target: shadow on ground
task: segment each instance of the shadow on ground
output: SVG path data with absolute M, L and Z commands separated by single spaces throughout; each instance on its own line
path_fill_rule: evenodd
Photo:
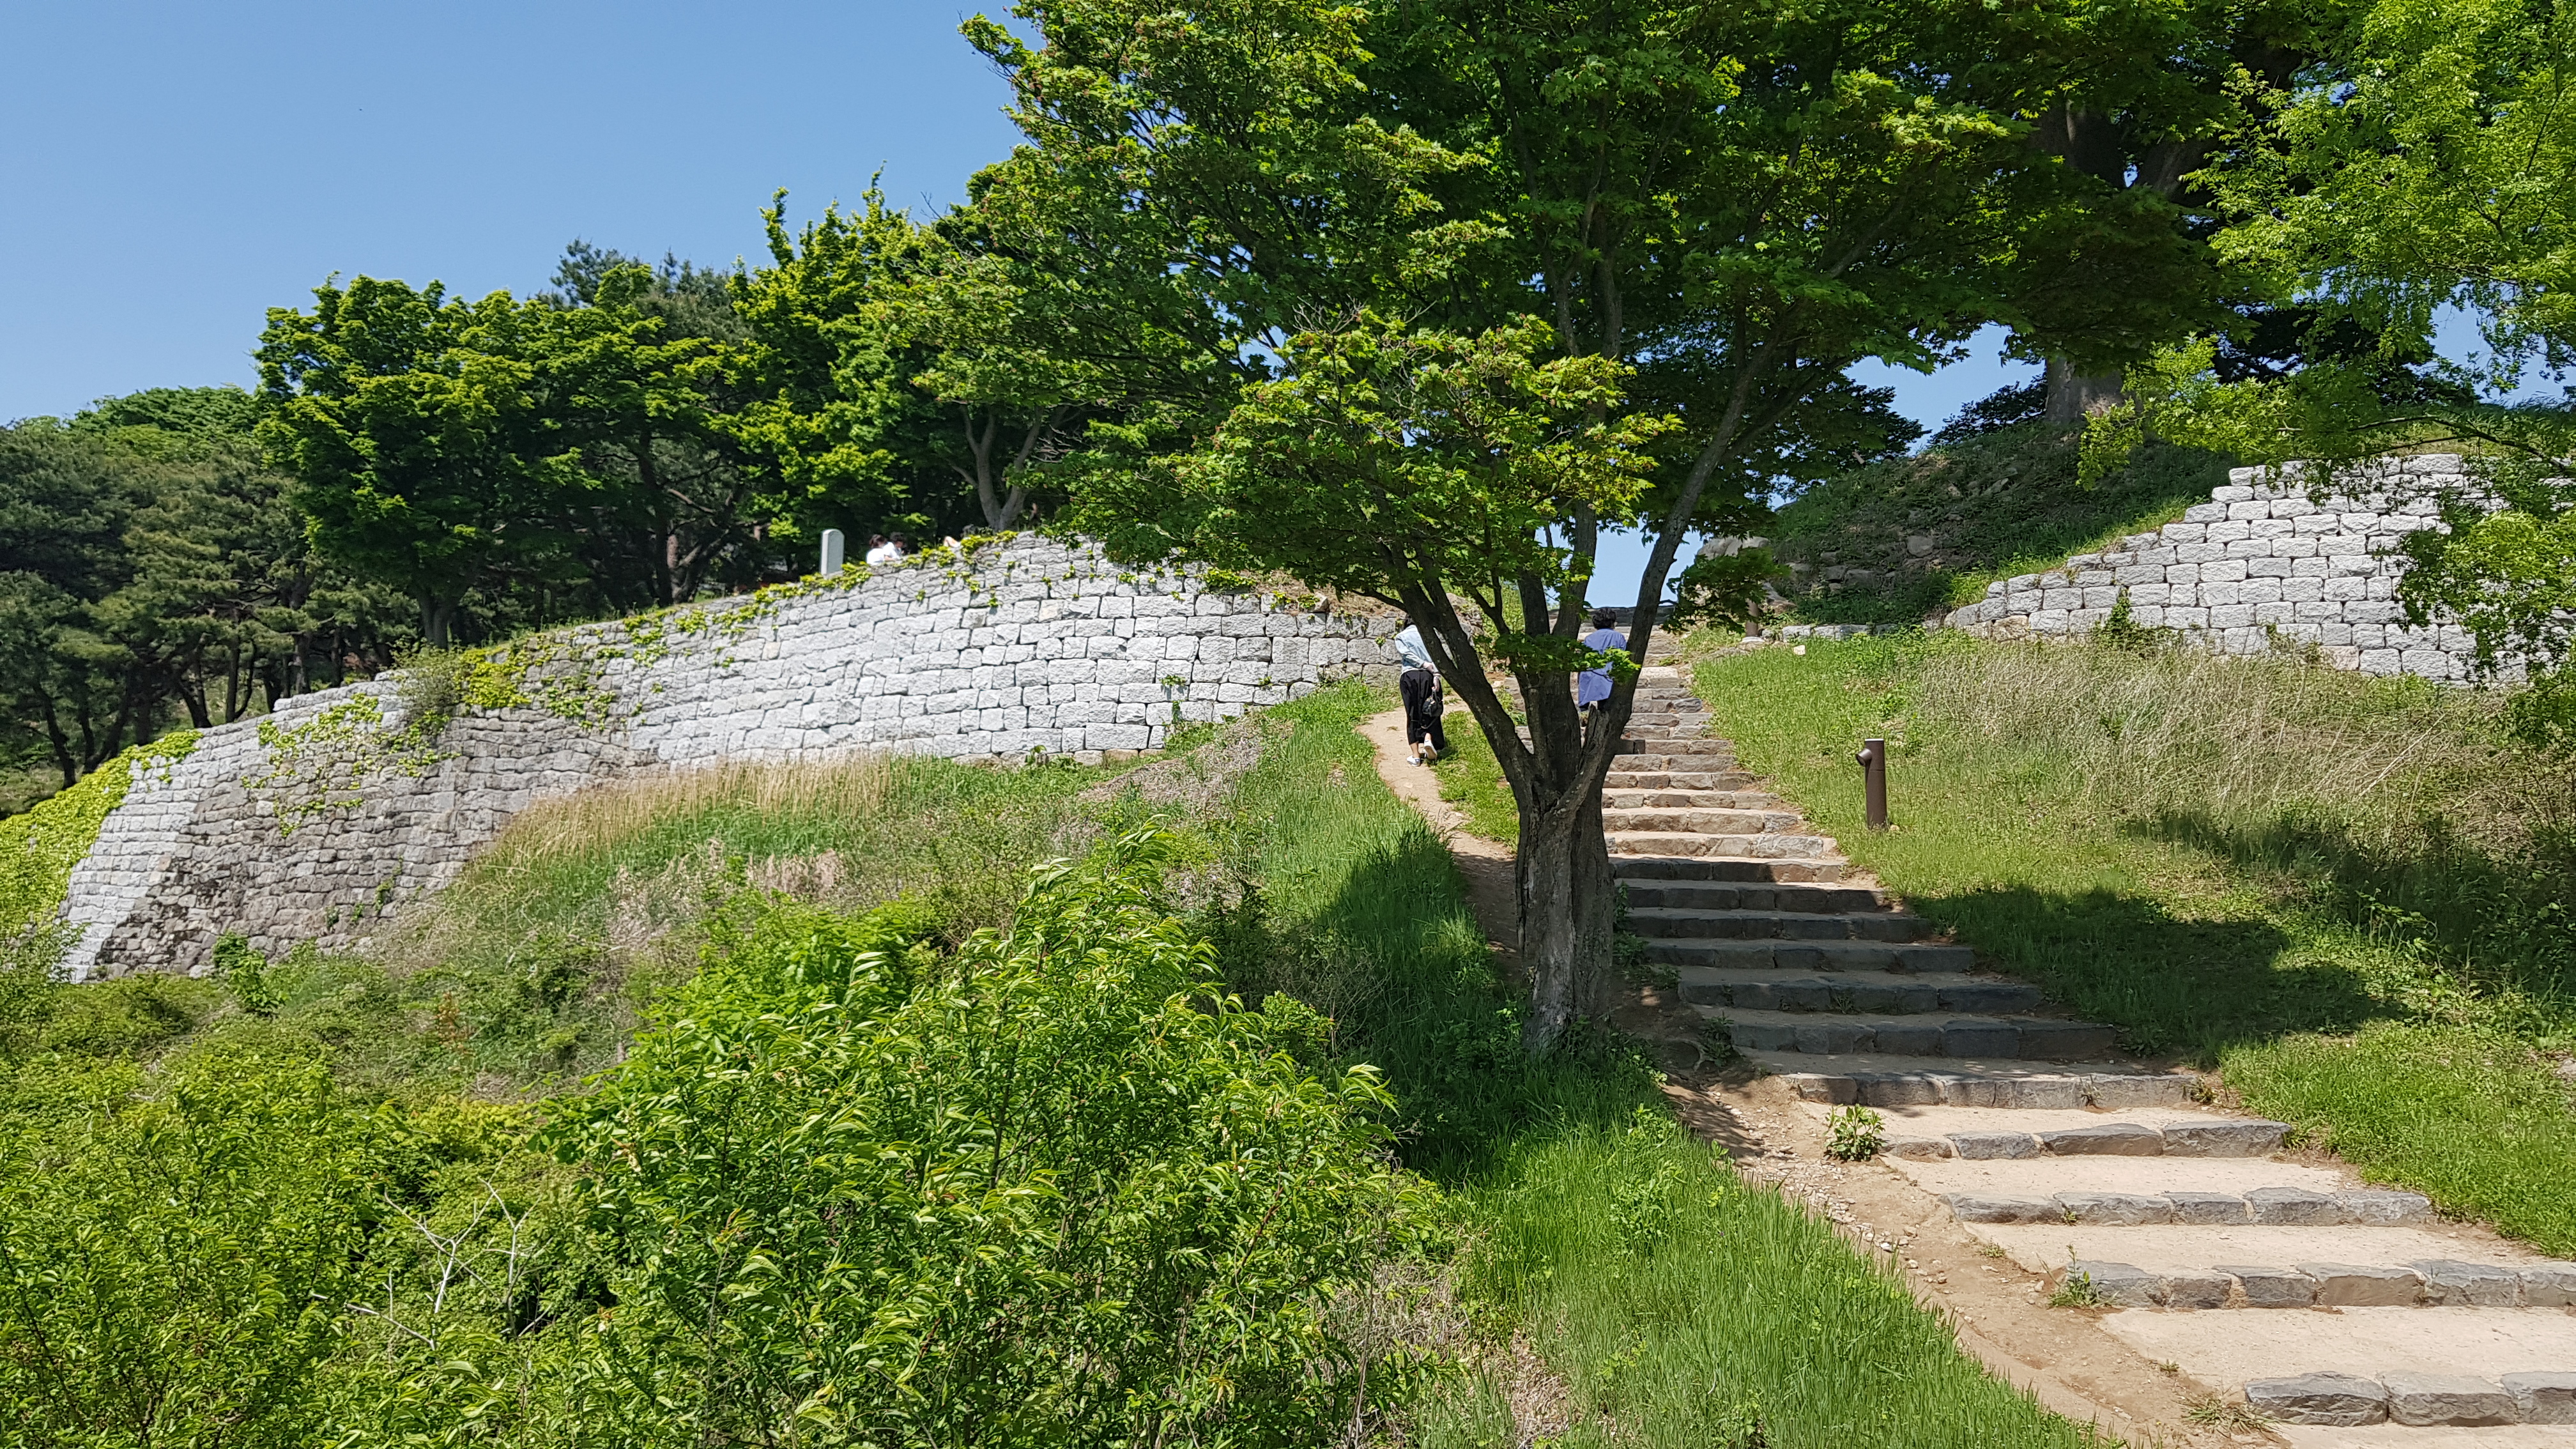
M 2208 1066 L 2228 1045 L 2303 1031 L 2345 1032 L 2387 1012 L 2356 967 L 2309 951 L 2278 923 L 2262 918 L 2211 919 L 2179 917 L 2155 900 L 2106 891 L 2065 894 L 2020 887 L 1988 887 L 1946 896 L 1908 898 L 1911 908 L 1976 947 L 1984 963 L 2043 985 L 2056 1000 L 2079 1015 L 2119 1026 L 2124 1049 L 2145 1056 L 2177 1056 Z

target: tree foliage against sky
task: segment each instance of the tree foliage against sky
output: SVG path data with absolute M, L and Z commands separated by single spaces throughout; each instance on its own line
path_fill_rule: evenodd
M 2264 121 L 2240 131 L 2204 174 L 2228 223 L 2212 244 L 2334 343 L 2291 368 L 2229 369 L 2216 338 L 2175 344 L 2130 377 L 2134 404 L 2099 417 L 2088 441 L 2091 468 L 2107 466 L 2149 429 L 2268 465 L 2304 459 L 2329 480 L 2349 465 L 2400 451 L 2462 445 L 2485 460 L 2490 493 L 2446 499 L 2446 533 L 2414 538 L 2402 596 L 2413 622 L 2462 621 L 2475 633 L 2482 667 L 2526 672 L 2535 683 L 2517 715 L 2536 736 L 2576 735 L 2576 678 L 2570 678 L 2569 608 L 2576 607 L 2576 494 L 2561 479 L 2576 438 L 2566 403 L 2513 400 L 2523 382 L 2576 360 L 2576 22 L 2564 10 L 2507 0 L 2380 0 L 2345 11 L 2321 61 L 2266 89 L 2252 76 Z M 2486 350 L 2481 362 L 2434 363 L 2436 332 L 2446 314 L 2474 319 Z
M 1064 287 L 1116 295 L 1124 305 L 1055 345 L 1129 363 L 1127 394 L 1158 400 L 1091 434 L 1091 456 L 1070 465 L 1079 521 L 1131 553 L 1235 557 L 1309 569 L 1318 528 L 1343 529 L 1342 558 L 1383 572 L 1371 592 L 1412 609 L 1494 748 L 1522 806 L 1523 954 L 1543 984 L 1533 1040 L 1543 1045 L 1607 985 L 1611 906 L 1597 795 L 1627 709 L 1628 687 L 1587 735 L 1566 694 L 1583 618 L 1594 603 L 1587 587 L 1604 527 L 1643 526 L 1651 542 L 1631 644 L 1645 646 L 1677 551 L 1693 529 L 1743 530 L 1775 483 L 1880 454 L 1914 434 L 1845 371 L 1863 357 L 1930 366 L 1985 322 L 2041 319 L 2031 264 L 2106 196 L 2032 144 L 2030 114 L 2089 85 L 2080 25 L 1957 5 L 1776 6 L 1404 4 L 1369 10 L 1321 3 L 1215 5 L 1182 17 L 1130 0 L 1034 0 L 1016 10 L 1044 43 L 980 21 L 968 33 L 1010 77 L 1027 146 L 977 179 L 974 205 L 1005 251 L 1042 255 L 1067 236 L 1082 244 Z M 1420 331 L 1426 355 L 1486 345 L 1541 320 L 1546 353 L 1596 361 L 1594 421 L 1626 428 L 1657 462 L 1633 493 L 1545 495 L 1514 431 L 1488 440 L 1478 505 L 1440 514 L 1389 508 L 1356 530 L 1319 485 L 1290 513 L 1201 508 L 1189 490 L 1145 484 L 1159 460 L 1200 449 L 1298 394 L 1239 390 L 1318 361 L 1342 369 L 1388 318 Z M 2067 334 L 2152 330 L 2179 282 L 2142 276 L 2133 291 L 2088 298 L 2094 316 Z M 1492 518 L 1544 516 L 1552 551 L 1487 543 L 1493 565 L 1456 573 Z M 1393 412 L 1404 399 L 1368 376 L 1343 401 L 1431 436 L 1443 425 Z M 1519 686 L 1529 742 L 1485 679 L 1488 662 L 1507 663 Z M 1134 319 L 1205 350 L 1195 362 L 1133 345 Z M 1494 607 L 1452 615 L 1484 580 Z

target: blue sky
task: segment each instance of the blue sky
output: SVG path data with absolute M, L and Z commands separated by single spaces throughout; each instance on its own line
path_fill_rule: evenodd
M 792 216 L 858 197 L 877 168 L 898 204 L 955 202 L 973 168 L 1006 152 L 1015 134 L 1000 113 L 1007 88 L 955 32 L 974 4 L 854 0 L 830 6 L 755 0 L 723 6 L 458 0 L 442 3 L 183 5 L 160 0 L 5 1 L 0 24 L 10 62 L 0 106 L 0 419 L 71 412 L 99 397 L 151 386 L 253 382 L 250 354 L 268 307 L 301 304 L 332 271 L 445 282 L 464 293 L 541 288 L 569 239 L 722 265 L 761 251 L 760 211 L 776 188 L 789 187 Z
M 643 3 L 278 3 L 233 8 L 139 0 L 50 5 L 8 0 L 3 31 L 13 62 L 0 107 L 0 420 L 74 411 L 101 397 L 159 385 L 252 384 L 252 350 L 268 307 L 306 305 L 311 288 L 334 272 L 443 282 L 463 294 L 542 288 L 570 239 L 721 266 L 761 252 L 760 209 L 784 186 L 793 218 L 860 196 L 876 171 L 894 202 L 932 209 L 961 199 L 966 177 L 1012 145 L 1004 83 L 955 33 L 974 5 L 861 0 L 828 7 L 760 0 L 720 7 Z M 2007 380 L 1993 340 L 1935 377 L 1871 368 L 1869 379 L 1897 386 L 1900 409 L 1930 425 Z M 1643 550 L 1613 547 L 1600 592 L 1633 593 Z

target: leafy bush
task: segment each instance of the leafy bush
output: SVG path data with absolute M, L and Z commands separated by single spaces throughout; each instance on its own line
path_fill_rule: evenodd
M 626 1445 L 758 1443 L 1304 1443 L 1349 1418 L 1360 1377 L 1328 1326 L 1328 1305 L 1365 1280 L 1386 1243 L 1418 1232 L 1423 1190 L 1384 1162 L 1385 1091 L 1365 1069 L 1321 1081 L 1296 1063 L 1325 1030 L 1313 1012 L 1279 996 L 1252 1012 L 1209 985 L 1214 955 L 1151 897 L 1161 837 L 1138 832 L 1105 849 L 1098 869 L 1051 868 L 1038 875 L 1009 936 L 980 932 L 949 956 L 919 939 L 919 924 L 769 904 L 676 995 L 615 1080 L 560 1133 L 559 1149 L 580 1166 L 615 1305 L 559 1343 L 572 1442 Z
M 1884 1145 L 1884 1118 L 1869 1107 L 1853 1105 L 1836 1108 L 1829 1117 L 1825 1150 L 1828 1156 L 1843 1161 L 1864 1161 L 1877 1155 Z
M 0 1128 L 0 1398 L 12 1410 L 0 1441 L 12 1445 L 311 1444 L 319 1411 L 308 1386 L 315 1368 L 338 1347 L 342 1305 L 364 1291 L 363 1255 L 374 1214 L 374 1132 L 337 1094 L 317 1057 L 239 1051 L 197 1052 L 156 1081 L 127 1064 L 27 1069 L 10 1083 Z

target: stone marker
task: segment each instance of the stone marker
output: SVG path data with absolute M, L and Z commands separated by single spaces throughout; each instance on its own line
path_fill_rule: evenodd
M 2348 1427 L 2383 1423 L 2388 1417 L 2388 1394 L 2377 1381 L 2339 1373 L 2312 1373 L 2251 1382 L 2244 1389 L 2248 1407 L 2282 1423 Z
M 2513 1423 L 2518 1413 L 2511 1395 L 2494 1382 L 2472 1377 L 2399 1371 L 2382 1374 L 2390 1420 L 2407 1426 L 2480 1426 Z
M 2529 1424 L 2576 1424 L 2576 1372 L 2535 1372 L 2503 1375 L 2502 1386 L 2513 1401 L 2520 1421 Z

